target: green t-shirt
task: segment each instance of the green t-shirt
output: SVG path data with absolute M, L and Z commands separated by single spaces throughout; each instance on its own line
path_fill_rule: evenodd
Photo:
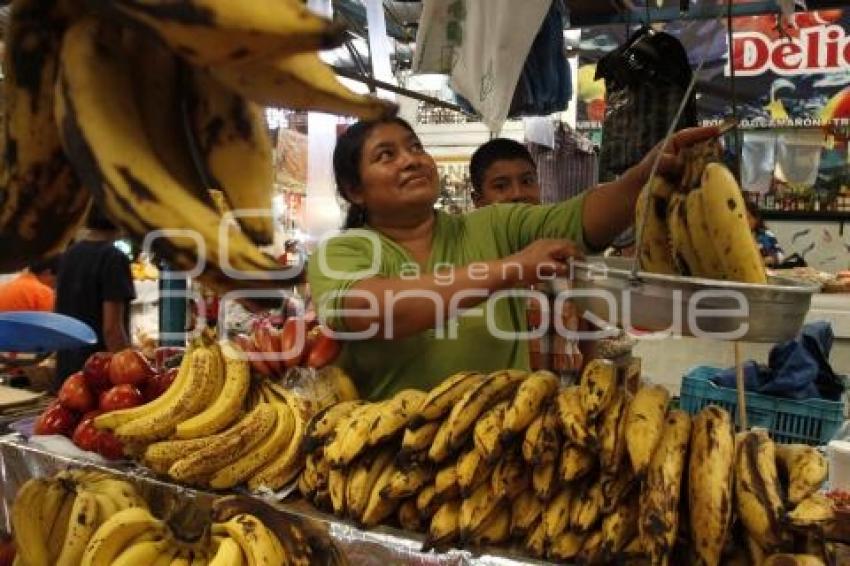
M 496 300 L 491 299 L 447 322 L 439 331 L 432 329 L 406 338 L 389 341 L 380 338 L 346 341 L 339 363 L 353 378 L 364 398 L 383 399 L 404 388 L 430 389 L 451 374 L 464 370 L 492 371 L 509 368 L 529 368 L 527 341 L 494 336 L 488 329 L 488 322 L 505 333 L 523 331 L 526 327 L 525 299 L 503 297 Z M 503 258 L 522 249 L 537 239 L 552 238 L 569 239 L 584 248 L 581 213 L 584 194 L 567 201 L 553 205 L 502 204 L 489 206 L 465 215 L 454 216 L 437 211 L 430 258 L 425 271 L 449 278 L 446 265 L 460 266 Z M 418 265 L 403 247 L 375 231 L 366 229 L 348 231 L 323 243 L 308 262 L 308 279 L 320 318 L 337 330 L 346 330 L 338 317 L 328 315 L 342 308 L 342 294 L 362 279 L 375 276 L 393 278 L 415 275 Z M 492 318 L 486 315 L 490 302 Z M 455 336 L 449 331 L 456 328 Z

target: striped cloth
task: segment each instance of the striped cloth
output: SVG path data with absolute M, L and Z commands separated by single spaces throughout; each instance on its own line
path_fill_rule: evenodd
M 545 204 L 560 202 L 577 195 L 584 190 L 597 184 L 598 155 L 593 143 L 587 138 L 577 133 L 560 122 L 555 131 L 555 147 L 551 148 L 534 143 L 526 143 L 527 147 L 537 165 L 538 177 L 541 188 L 541 202 Z

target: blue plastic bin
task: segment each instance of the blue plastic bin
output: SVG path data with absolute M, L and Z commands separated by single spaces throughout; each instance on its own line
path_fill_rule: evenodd
M 747 421 L 749 427 L 760 427 L 769 430 L 772 440 L 782 443 L 803 443 L 813 445 L 826 445 L 843 422 L 844 403 L 840 401 L 832 401 L 820 399 L 793 400 L 750 392 L 746 392 Z M 684 376 L 680 394 L 680 408 L 693 415 L 707 405 L 713 404 L 722 407 L 731 413 L 737 425 L 738 418 L 737 403 L 737 391 L 731 388 L 721 387 L 713 383 L 710 379 L 721 369 L 708 366 L 698 366 L 690 371 Z

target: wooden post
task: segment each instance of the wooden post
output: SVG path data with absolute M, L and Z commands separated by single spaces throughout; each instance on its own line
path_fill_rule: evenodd
M 736 384 L 738 403 L 738 415 L 739 431 L 744 431 L 748 430 L 746 410 L 745 384 L 744 373 L 744 369 L 742 363 L 740 347 L 740 342 L 734 341 L 734 360 L 736 372 Z

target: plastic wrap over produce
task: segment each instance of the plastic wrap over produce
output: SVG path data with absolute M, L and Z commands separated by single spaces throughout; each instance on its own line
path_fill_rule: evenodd
M 165 519 L 185 536 L 200 535 L 208 522 L 213 504 L 218 495 L 186 488 L 160 481 L 141 468 L 124 466 L 119 467 L 101 466 L 52 453 L 30 444 L 17 433 L 0 437 L 0 528 L 10 532 L 11 506 L 18 488 L 31 477 L 45 477 L 67 468 L 90 467 L 117 474 L 134 482 L 141 495 L 146 499 L 155 515 Z M 318 511 L 305 502 L 282 503 L 278 501 L 280 492 L 273 497 L 258 498 L 272 504 L 283 520 L 289 519 L 328 542 L 327 537 L 348 564 L 363 566 L 413 565 L 506 566 L 544 563 L 524 558 L 512 558 L 505 554 L 472 553 L 466 550 L 453 549 L 442 552 L 421 552 L 422 537 L 391 528 L 382 528 L 366 531 Z

